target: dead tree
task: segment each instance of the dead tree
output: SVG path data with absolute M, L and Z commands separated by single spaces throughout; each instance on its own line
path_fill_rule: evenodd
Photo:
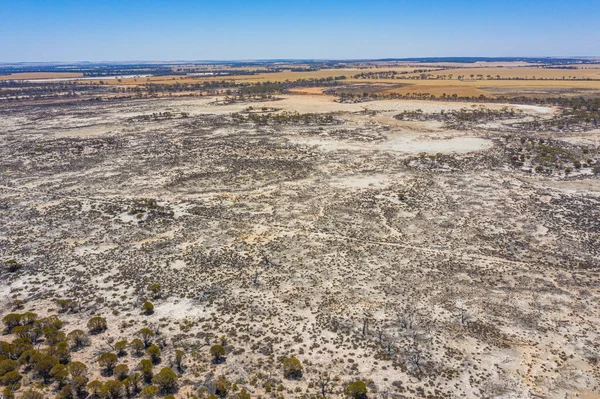
M 205 378 L 203 385 L 207 388 L 208 392 L 210 395 L 214 395 L 216 392 L 215 380 L 214 375 L 211 371 Z
M 384 333 L 383 329 L 380 329 L 376 332 L 379 343 L 382 344 L 383 342 L 384 337 Z
M 412 330 L 416 320 L 416 313 L 413 309 L 408 309 L 402 313 L 398 316 L 400 327 L 406 330 Z
M 331 381 L 331 377 L 330 377 L 329 373 L 320 373 L 317 380 L 317 384 L 318 384 L 320 388 L 321 395 L 324 399 L 327 395 L 327 388 Z
M 385 349 L 387 354 L 390 355 L 392 354 L 394 345 L 395 343 L 395 339 L 392 337 L 386 337 L 385 342 Z
M 368 334 L 368 328 L 369 318 L 373 316 L 368 312 L 366 312 L 363 320 L 362 335 L 365 336 Z
M 222 287 L 216 286 L 210 286 L 212 287 L 207 287 L 200 295 L 198 299 L 199 302 L 201 303 L 213 297 L 218 296 L 224 293 L 225 291 Z
M 148 326 L 149 329 L 153 331 L 154 335 L 156 336 L 160 335 L 160 324 L 158 323 L 150 323 Z
M 82 295 L 78 295 L 77 288 L 84 285 L 84 279 L 83 272 L 77 271 L 74 276 L 70 283 L 68 283 L 69 290 L 74 298 L 74 302 L 73 309 L 76 308 L 78 313 L 81 313 L 82 307 Z
M 409 350 L 407 354 L 406 359 L 410 364 L 417 368 L 419 374 L 422 374 L 421 364 L 423 359 L 423 354 L 421 350 L 419 349 L 417 345 L 414 345 L 412 349 Z
M 460 321 L 462 325 L 464 325 L 470 321 L 472 317 L 471 316 L 465 309 L 460 309 Z

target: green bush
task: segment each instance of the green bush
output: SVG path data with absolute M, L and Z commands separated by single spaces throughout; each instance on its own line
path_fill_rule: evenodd
M 127 397 L 130 397 L 135 395 L 139 390 L 139 386 L 141 381 L 141 377 L 139 373 L 132 373 L 126 378 L 122 381 L 125 387 L 127 393 Z
M 104 368 L 106 375 L 112 375 L 114 368 L 116 365 L 118 361 L 118 357 L 114 354 L 109 352 L 105 352 L 107 353 L 103 353 L 98 359 L 98 362 L 101 367 Z
M 142 355 L 144 350 L 145 346 L 144 342 L 138 338 L 134 338 L 129 345 L 132 349 L 135 355 L 140 356 Z
M 154 337 L 154 333 L 148 328 L 141 328 L 137 333 L 137 335 L 139 335 L 143 342 L 145 347 L 149 347 L 152 342 L 152 338 Z
M 33 349 L 29 349 L 24 351 L 19 355 L 19 364 L 24 365 L 28 368 L 33 368 L 37 363 L 43 356 L 44 355 L 40 352 Z
M 122 340 L 115 343 L 114 348 L 117 353 L 117 356 L 121 357 L 127 355 L 126 349 L 127 347 L 127 342 L 126 340 Z
M 56 303 L 59 307 L 59 313 L 64 313 L 66 312 L 74 309 L 76 304 L 73 300 L 67 299 L 60 299 L 56 301 Z
M 214 361 L 215 363 L 219 363 L 221 358 L 226 355 L 225 349 L 222 345 L 216 344 L 218 345 L 213 345 L 210 349 L 210 354 L 214 357 Z
M 21 399 L 44 399 L 44 397 L 43 393 L 40 392 L 32 389 L 33 388 L 31 388 L 26 391 L 25 391 L 21 397 Z
M 87 373 L 87 367 L 84 363 L 80 362 L 71 362 L 67 364 L 67 368 L 69 372 L 72 377 L 83 376 Z
M 158 387 L 161 392 L 166 393 L 171 393 L 175 391 L 177 386 L 177 382 L 178 378 L 176 373 L 172 369 L 168 368 L 164 368 L 152 378 L 152 383 Z
M 7 315 L 2 319 L 2 320 L 5 325 L 8 332 L 12 332 L 12 330 L 16 327 L 21 325 L 21 314 L 12 313 Z
M 161 285 L 157 283 L 153 283 L 155 284 L 152 284 L 148 287 L 149 291 L 150 291 L 155 299 L 161 297 Z
M 367 396 L 367 388 L 364 382 L 359 380 L 351 383 L 346 387 L 344 392 L 348 397 L 356 399 L 365 399 Z
M 251 395 L 244 389 L 236 395 L 237 399 L 251 399 Z
M 148 315 L 150 315 L 154 313 L 154 305 L 150 302 L 146 301 L 142 306 L 142 308 L 143 314 Z
M 224 376 L 221 376 L 216 380 L 215 385 L 216 394 L 220 397 L 226 397 L 228 392 L 230 388 L 230 384 Z
M 97 380 L 96 380 L 89 382 L 87 385 L 87 389 L 89 393 L 92 398 L 98 398 L 101 396 L 103 385 L 103 383 Z
M 59 330 L 63 327 L 63 322 L 55 315 L 51 315 L 41 320 L 41 327 L 44 328 L 53 328 Z
M 93 334 L 97 334 L 103 332 L 107 329 L 107 322 L 105 318 L 98 316 L 94 317 L 93 317 L 88 321 L 87 326 L 89 331 Z
M 75 394 L 75 396 L 79 398 L 82 397 L 87 397 L 88 395 L 86 388 L 88 381 L 87 377 L 83 376 L 74 376 L 71 381 L 71 385 Z
M 78 349 L 83 347 L 89 344 L 89 339 L 85 332 L 82 330 L 77 329 L 72 331 L 67 334 L 67 339 L 71 344 L 74 349 Z
M 4 375 L 1 379 L 3 385 L 11 387 L 20 382 L 22 378 L 21 374 L 18 371 L 14 370 L 6 373 Z
M 70 385 L 64 385 L 56 396 L 55 399 L 74 399 L 73 390 L 72 386 Z
M 302 372 L 303 368 L 301 362 L 297 358 L 293 357 L 288 357 L 283 362 L 283 367 L 284 377 L 290 379 L 297 379 L 302 377 Z
M 119 399 L 123 396 L 124 390 L 124 386 L 122 382 L 117 380 L 110 380 L 105 382 L 101 392 L 109 399 Z
M 122 381 L 123 380 L 128 377 L 129 371 L 129 367 L 125 364 L 118 364 L 114 369 L 114 374 L 117 379 Z
M 65 334 L 63 332 L 56 328 L 52 327 L 45 327 L 42 331 L 44 336 L 46 340 L 46 344 L 51 345 L 49 346 L 55 345 L 66 340 L 67 338 Z
M 151 361 L 146 359 L 142 359 L 138 365 L 138 368 L 146 382 L 150 382 L 153 376 L 153 365 Z
M 47 355 L 42 355 L 36 362 L 34 367 L 34 371 L 44 380 L 44 383 L 47 383 L 51 376 L 50 372 L 55 365 L 59 363 L 58 359 L 56 357 Z
M 26 325 L 33 326 L 38 320 L 38 315 L 35 313 L 31 312 L 27 312 L 21 315 L 21 324 Z
M 0 377 L 2 377 L 7 373 L 18 369 L 19 365 L 17 361 L 9 359 L 5 359 L 1 361 L 0 362 Z
M 156 364 L 160 362 L 161 352 L 158 346 L 154 345 L 151 345 L 151 346 L 147 348 L 146 353 L 150 358 L 153 364 Z
M 66 342 L 58 342 L 55 346 L 48 349 L 49 353 L 58 358 L 59 362 L 63 364 L 67 364 L 70 361 L 71 357 L 69 346 Z
M 4 263 L 7 271 L 11 273 L 12 273 L 16 272 L 22 268 L 22 264 L 18 263 L 16 260 L 12 259 L 5 262 Z
M 152 399 L 158 395 L 159 394 L 159 390 L 156 386 L 150 385 L 143 388 L 140 393 L 141 398 L 146 399 Z
M 50 371 L 50 374 L 54 380 L 58 382 L 60 388 L 61 387 L 66 383 L 67 379 L 68 381 L 69 374 L 66 367 L 63 365 L 59 363 L 60 364 L 56 364 Z

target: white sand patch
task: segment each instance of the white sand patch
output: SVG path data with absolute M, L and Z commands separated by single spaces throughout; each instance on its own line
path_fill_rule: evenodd
M 368 188 L 380 188 L 388 186 L 393 180 L 391 176 L 387 175 L 379 174 L 373 175 L 358 175 L 339 177 L 332 179 L 328 182 L 330 185 L 335 187 L 363 189 Z
M 463 102 L 446 102 L 419 100 L 381 100 L 358 103 L 340 103 L 335 101 L 338 97 L 326 95 L 279 95 L 280 100 L 255 103 L 237 103 L 225 105 L 214 105 L 215 99 L 201 98 L 181 100 L 180 106 L 184 107 L 191 115 L 198 114 L 225 114 L 242 111 L 250 105 L 257 109 L 265 107 L 304 113 L 359 112 L 366 110 L 382 112 L 389 112 L 393 114 L 404 111 L 413 111 L 419 109 L 426 113 L 431 113 L 456 110 L 473 107 L 483 107 L 493 109 L 500 109 L 511 106 L 520 107 L 510 104 L 486 104 Z M 525 106 L 540 112 L 554 112 L 552 108 L 545 107 Z
M 551 107 L 528 105 L 519 104 L 517 105 L 509 105 L 509 106 L 520 109 L 525 110 L 534 111 L 537 113 L 546 114 L 550 114 L 556 112 L 556 109 Z
M 578 136 L 563 137 L 559 140 L 574 144 L 593 145 L 600 145 L 600 130 L 594 130 L 588 132 L 584 135 Z

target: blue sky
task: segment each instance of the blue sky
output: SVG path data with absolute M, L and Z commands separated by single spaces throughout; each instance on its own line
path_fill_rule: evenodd
M 208 60 L 299 58 L 333 59 L 444 56 L 600 56 L 600 0 L 576 0 L 432 1 L 428 0 L 394 1 L 377 0 L 367 1 L 282 1 L 260 0 L 251 1 L 131 0 L 0 0 L 0 62 L 29 61 Z

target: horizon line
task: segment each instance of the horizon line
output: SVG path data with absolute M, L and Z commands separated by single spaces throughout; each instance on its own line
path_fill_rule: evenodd
M 577 56 L 544 55 L 542 56 L 436 56 L 414 57 L 392 57 L 370 58 L 259 58 L 253 59 L 249 58 L 245 59 L 179 59 L 167 60 L 153 59 L 113 60 L 105 60 L 95 61 L 83 60 L 67 61 L 63 60 L 45 61 L 0 61 L 0 65 L 6 65 L 17 64 L 24 65 L 29 64 L 33 65 L 38 64 L 107 64 L 111 63 L 115 64 L 122 63 L 226 63 L 237 62 L 241 63 L 262 62 L 339 62 L 394 61 L 413 61 L 436 60 L 454 60 L 461 59 L 474 61 L 479 60 L 485 61 L 490 60 L 530 60 L 534 59 L 539 60 L 547 59 L 562 60 L 600 60 L 600 56 L 585 55 Z

